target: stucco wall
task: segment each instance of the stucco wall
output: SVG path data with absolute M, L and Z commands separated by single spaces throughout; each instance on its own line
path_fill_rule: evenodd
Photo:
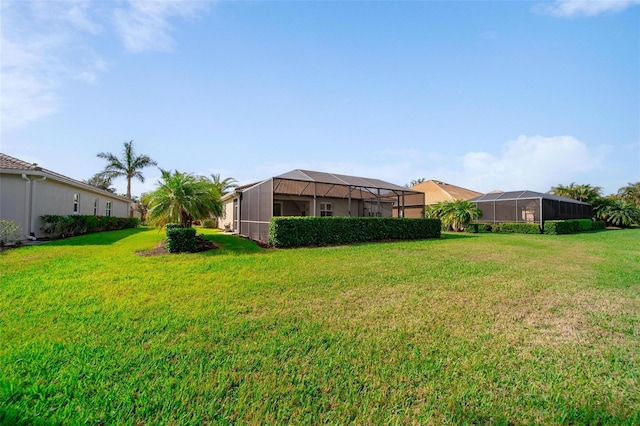
M 222 206 L 223 210 L 223 216 L 218 218 L 218 229 L 225 229 L 225 225 L 230 225 L 233 229 L 234 211 L 234 197 L 224 201 Z
M 21 225 L 22 231 L 21 239 L 25 239 L 31 231 L 37 238 L 47 237 L 40 229 L 43 225 L 40 216 L 48 214 L 55 215 L 70 215 L 75 214 L 86 215 L 94 215 L 94 200 L 98 198 L 98 208 L 97 215 L 106 216 L 106 201 L 112 201 L 111 217 L 129 217 L 129 202 L 115 196 L 111 197 L 101 192 L 94 192 L 89 189 L 78 187 L 51 179 L 41 180 L 42 176 L 29 176 L 29 183 L 18 174 L 0 174 L 0 218 L 14 221 Z M 78 212 L 74 213 L 74 192 L 80 195 Z
M 0 174 L 0 219 L 11 220 L 20 226 L 21 230 L 20 235 L 20 239 L 26 239 L 28 224 L 28 211 L 27 198 L 29 189 L 28 182 L 19 175 Z

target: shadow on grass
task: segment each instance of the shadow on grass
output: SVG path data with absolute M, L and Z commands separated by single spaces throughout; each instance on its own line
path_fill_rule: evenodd
M 110 245 L 120 240 L 142 232 L 148 231 L 148 228 L 135 228 L 133 229 L 129 229 L 110 231 L 106 231 L 58 240 L 54 240 L 49 244 L 57 246 L 74 246 L 97 245 Z
M 459 239 L 476 238 L 482 234 L 459 233 L 455 232 L 442 232 L 441 235 L 440 239 Z

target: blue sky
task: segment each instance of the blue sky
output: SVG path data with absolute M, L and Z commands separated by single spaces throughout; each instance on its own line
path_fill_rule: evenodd
M 525 189 L 547 191 L 553 184 L 586 183 L 603 187 L 605 195 L 640 179 L 640 1 L 376 2 L 78 1 L 2 1 L 0 151 L 78 179 L 87 179 L 105 166 L 97 152 L 120 153 L 124 141 L 133 140 L 139 152 L 150 155 L 163 168 L 208 175 L 214 172 L 246 184 L 299 168 L 378 178 L 402 185 L 416 178 L 436 179 L 480 191 Z M 144 170 L 147 182 L 133 184 L 134 195 L 154 188 L 160 173 L 155 167 Z M 125 192 L 125 180 L 114 181 L 119 192 Z

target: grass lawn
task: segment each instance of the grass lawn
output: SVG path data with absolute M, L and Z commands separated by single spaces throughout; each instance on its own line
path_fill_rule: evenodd
M 134 253 L 153 248 L 164 236 L 155 230 L 137 229 L 90 235 L 0 253 L 0 424 L 264 424 L 561 424 L 640 424 L 640 229 L 568 235 L 444 234 L 442 239 L 291 250 L 265 250 L 245 240 L 204 230 L 222 249 L 204 253 L 142 257 Z

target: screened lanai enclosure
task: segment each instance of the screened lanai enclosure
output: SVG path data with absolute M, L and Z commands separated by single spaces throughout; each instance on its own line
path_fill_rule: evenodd
M 239 189 L 234 200 L 233 216 L 233 230 L 241 235 L 263 242 L 268 241 L 268 232 L 270 219 L 275 216 L 344 216 L 367 217 L 392 217 L 394 206 L 400 217 L 404 217 L 404 207 L 408 198 L 421 197 L 424 207 L 424 194 L 402 186 L 375 179 L 303 170 L 295 170 Z
M 551 220 L 580 219 L 592 219 L 592 208 L 590 204 L 564 197 L 531 191 L 511 191 L 490 193 L 471 199 L 482 212 L 482 217 L 477 221 L 487 223 L 516 222 L 527 222 L 538 223 L 543 226 L 544 221 Z

